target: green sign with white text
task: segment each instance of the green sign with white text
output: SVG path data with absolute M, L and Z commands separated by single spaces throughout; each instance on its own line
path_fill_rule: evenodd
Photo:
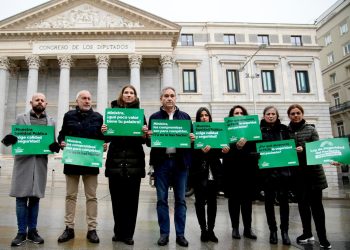
M 63 151 L 62 159 L 62 163 L 67 164 L 84 166 L 91 167 L 98 167 L 98 168 L 102 167 L 103 153 L 103 148 L 104 140 L 85 139 L 87 138 L 72 137 L 66 136 L 65 141 L 66 145 Z
M 196 122 L 192 125 L 194 125 L 194 129 L 195 139 L 194 148 L 197 149 L 203 148 L 208 145 L 212 148 L 222 148 L 226 146 L 228 146 L 228 142 L 226 128 L 225 123 L 221 122 Z
M 332 162 L 337 162 L 345 164 L 350 164 L 350 155 L 349 142 L 348 138 L 330 138 L 332 139 L 327 139 L 306 143 L 306 147 L 307 163 L 308 165 L 323 164 L 328 164 Z
M 248 141 L 262 140 L 262 136 L 260 128 L 259 120 L 257 115 L 251 115 L 249 116 L 238 116 L 228 117 L 224 118 L 227 128 L 227 135 L 230 143 L 238 141 L 240 138 L 244 138 Z
M 12 155 L 32 155 L 49 154 L 53 154 L 49 149 L 49 145 L 54 142 L 54 126 L 29 125 L 12 125 L 12 135 L 16 136 L 18 140 L 12 147 Z
M 169 147 L 182 148 L 191 148 L 191 141 L 189 135 L 191 131 L 191 120 L 152 120 L 151 125 L 152 134 L 151 139 L 151 147 L 160 147 L 165 148 Z
M 256 143 L 256 148 L 258 153 L 260 153 L 259 164 L 259 169 L 273 168 L 280 167 L 295 166 L 299 165 L 295 144 L 295 141 L 292 139 L 288 140 L 276 141 Z
M 120 108 L 109 108 L 105 110 L 105 123 L 107 126 L 107 130 L 104 135 L 115 136 L 142 136 L 142 128 L 144 124 L 144 109 Z

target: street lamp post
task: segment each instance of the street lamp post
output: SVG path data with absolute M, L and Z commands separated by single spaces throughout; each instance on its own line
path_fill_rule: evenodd
M 256 102 L 255 94 L 254 81 L 255 78 L 259 78 L 261 74 L 257 73 L 253 74 L 253 65 L 252 60 L 257 53 L 262 49 L 266 48 L 267 45 L 265 44 L 260 44 L 258 48 L 248 59 L 244 64 L 239 70 L 241 72 L 243 71 L 248 63 L 250 63 L 250 73 L 246 73 L 245 76 L 247 78 L 251 79 L 252 87 L 252 93 L 254 108 L 254 114 L 256 114 L 257 113 Z

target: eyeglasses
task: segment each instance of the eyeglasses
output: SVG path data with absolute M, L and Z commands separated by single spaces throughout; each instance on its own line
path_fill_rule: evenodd
M 297 115 L 301 115 L 301 112 L 293 112 L 289 114 L 292 116 Z

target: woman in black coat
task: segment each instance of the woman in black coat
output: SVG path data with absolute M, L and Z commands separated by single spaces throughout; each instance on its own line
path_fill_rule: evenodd
M 208 145 L 203 148 L 193 150 L 193 161 L 190 170 L 190 176 L 192 185 L 193 185 L 195 197 L 195 208 L 197 217 L 201 230 L 201 236 L 200 238 L 202 242 L 212 241 L 213 242 L 218 242 L 218 239 L 213 231 L 215 224 L 217 208 L 217 199 L 219 171 L 220 169 L 221 163 L 219 158 L 221 153 L 219 149 L 211 149 Z M 198 109 L 196 116 L 196 122 L 212 122 L 212 118 L 208 108 L 202 107 Z M 206 220 L 206 216 L 205 205 L 207 205 L 207 222 Z
M 320 244 L 320 246 L 326 249 L 330 249 L 331 245 L 327 239 L 325 223 L 325 214 L 322 199 L 322 190 L 328 187 L 326 177 L 322 165 L 307 165 L 305 147 L 305 143 L 319 140 L 318 134 L 315 128 L 304 120 L 304 109 L 298 104 L 293 104 L 288 108 L 287 113 L 290 119 L 290 123 L 288 127 L 290 135 L 295 141 L 298 155 L 299 165 L 296 169 L 296 191 L 298 202 L 298 206 L 303 228 L 303 234 L 297 237 L 297 243 L 304 244 L 314 240 L 312 232 L 311 221 L 312 217 L 315 223 L 316 229 Z
M 280 220 L 281 222 L 280 227 L 283 245 L 290 245 L 291 243 L 288 235 L 289 221 L 289 205 L 288 194 L 291 187 L 291 169 L 288 167 L 280 167 L 278 168 L 264 169 L 260 171 L 262 181 L 262 185 L 265 195 L 265 210 L 270 233 L 270 244 L 277 244 L 278 239 L 277 236 L 277 229 L 274 206 L 276 195 L 279 202 L 280 212 Z M 280 123 L 278 110 L 273 106 L 267 106 L 263 112 L 264 116 L 260 124 L 263 141 L 277 141 L 290 139 L 288 130 L 286 125 Z
M 141 178 L 145 177 L 145 154 L 142 146 L 145 142 L 145 135 L 147 132 L 147 127 L 145 124 L 142 129 L 144 134 L 143 136 L 109 136 L 110 143 L 107 155 L 105 175 L 109 180 L 109 188 L 111 196 L 114 220 L 115 223 L 113 241 L 121 241 L 129 245 L 134 245 L 133 237 L 135 229 L 138 207 L 140 186 Z M 123 87 L 117 100 L 111 102 L 112 108 L 139 108 L 139 100 L 137 96 L 136 89 L 131 85 L 127 85 Z M 107 126 L 103 125 L 101 130 L 103 132 L 107 131 Z
M 252 217 L 252 202 L 254 199 L 257 191 L 256 178 L 258 162 L 258 155 L 256 152 L 255 142 L 248 141 L 244 138 L 240 138 L 240 140 L 235 143 L 230 144 L 230 148 L 222 150 L 224 154 L 223 161 L 223 170 L 224 188 L 225 196 L 228 197 L 228 205 L 232 228 L 232 238 L 237 239 L 241 238 L 239 231 L 239 222 L 240 212 L 242 213 L 242 217 L 244 228 L 244 237 L 251 239 L 257 239 L 257 237 L 251 229 Z M 229 112 L 229 117 L 235 116 L 248 115 L 247 109 L 239 105 L 235 105 Z

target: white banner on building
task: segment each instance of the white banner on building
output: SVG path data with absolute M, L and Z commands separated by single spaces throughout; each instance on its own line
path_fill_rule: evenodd
M 135 41 L 106 40 L 104 41 L 83 41 L 51 42 L 33 42 L 33 48 L 32 53 L 41 55 L 46 54 L 100 54 L 107 53 L 107 54 L 114 53 L 112 54 L 118 53 L 122 54 L 123 53 L 135 53 Z

